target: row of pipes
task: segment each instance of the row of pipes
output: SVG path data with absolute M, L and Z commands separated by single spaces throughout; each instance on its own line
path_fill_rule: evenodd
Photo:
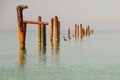
M 94 30 L 89 28 L 91 27 L 88 25 L 86 29 L 84 28 L 82 24 L 80 24 L 80 26 L 76 24 L 75 23 L 74 29 L 74 33 L 73 37 L 76 37 L 80 35 L 81 36 L 86 36 L 84 35 L 89 36 L 90 36 L 91 33 L 92 35 Z M 71 39 L 70 32 L 71 34 L 70 30 L 70 26 L 68 29 L 68 39 Z
M 38 21 L 24 20 L 23 17 L 23 9 L 25 9 L 29 7 L 26 5 L 19 5 L 16 7 L 17 13 L 18 25 L 19 41 L 20 45 L 20 49 L 25 49 L 25 42 L 26 34 L 27 24 L 37 24 L 38 26 L 38 42 L 39 46 L 45 46 L 46 44 L 46 25 L 48 25 L 48 22 L 46 22 L 42 21 L 42 20 L 41 16 L 38 16 Z M 53 16 L 55 17 L 51 18 L 50 23 L 50 41 L 53 42 L 53 41 L 58 42 L 60 41 L 60 22 L 57 16 Z M 82 36 L 86 35 L 88 36 L 93 33 L 93 31 L 92 29 L 91 31 L 89 26 L 85 29 L 84 29 L 82 24 L 81 23 L 79 28 L 79 25 L 75 24 L 74 29 L 74 34 L 73 36 L 75 37 L 79 35 Z M 70 28 L 68 28 L 68 39 L 72 38 L 70 36 Z
M 38 53 L 41 54 L 41 53 L 45 54 L 46 52 L 46 25 L 48 25 L 48 22 L 46 22 L 42 21 L 42 20 L 41 16 L 38 16 L 38 20 L 37 21 L 25 20 L 24 21 L 23 14 L 23 9 L 25 9 L 29 7 L 26 5 L 19 5 L 16 7 L 17 13 L 18 25 L 18 29 L 19 41 L 20 47 L 19 62 L 21 66 L 24 65 L 25 55 L 26 54 L 25 43 L 26 36 L 27 24 L 37 24 L 38 26 Z M 59 50 L 60 36 L 60 22 L 57 16 L 53 16 L 55 17 L 51 18 L 49 25 L 50 23 L 50 44 L 52 52 L 53 53 L 54 53 L 58 54 Z M 91 30 L 89 26 L 85 29 L 84 29 L 82 24 L 79 25 L 75 24 L 74 29 L 74 35 L 72 36 L 76 37 L 80 35 L 81 36 L 85 36 L 83 35 L 90 36 L 88 35 L 93 34 L 93 29 Z M 71 39 L 70 28 L 68 28 L 68 39 Z M 53 40 L 55 43 L 55 45 L 53 45 Z M 54 48 L 56 49 L 53 49 Z M 53 52 L 54 51 L 56 52 Z

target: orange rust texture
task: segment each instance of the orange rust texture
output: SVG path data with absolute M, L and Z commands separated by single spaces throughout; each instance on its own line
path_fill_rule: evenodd
M 81 23 L 80 26 L 80 35 L 83 35 L 83 28 Z
M 77 27 L 77 37 L 79 34 L 79 24 Z
M 55 42 L 58 42 L 59 41 L 58 32 L 58 17 L 56 16 L 54 16 L 54 34 Z
M 43 22 L 33 21 L 27 20 L 23 20 L 24 23 L 33 24 L 43 24 L 48 25 L 48 23 L 47 22 Z
M 77 32 L 76 28 L 77 24 L 75 24 L 74 29 L 74 36 L 76 37 Z
M 58 41 L 60 38 L 60 21 L 58 21 Z
M 41 18 L 39 15 L 38 20 L 39 21 L 37 21 L 23 20 L 23 13 L 22 15 L 23 9 L 28 8 L 28 6 L 26 5 L 20 5 L 16 7 L 17 12 L 18 26 L 19 42 L 20 44 L 20 49 L 25 49 L 25 42 L 26 32 L 26 28 L 27 26 L 25 25 L 30 24 L 38 24 L 38 42 L 41 42 L 41 23 L 44 27 L 43 30 L 44 28 L 43 33 L 45 35 L 44 39 L 45 41 L 42 42 L 45 42 L 45 43 L 42 44 L 46 44 L 46 40 L 45 36 L 46 38 L 46 25 L 48 25 L 48 23 L 46 22 L 41 22 Z
M 25 58 L 26 50 L 21 49 L 19 53 L 19 64 L 20 66 L 24 66 L 25 60 Z
M 89 37 L 90 33 L 90 28 L 88 24 L 88 27 L 86 29 L 86 35 L 88 35 Z
M 22 27 L 18 27 L 19 38 L 20 48 L 21 49 L 25 49 L 25 43 L 26 31 L 26 22 L 25 24 L 24 22 Z
M 85 30 L 86 29 L 82 28 L 83 35 L 85 35 Z
M 23 9 L 27 8 L 29 6 L 24 5 L 20 5 L 16 7 L 17 12 L 18 26 L 18 31 L 19 37 L 20 49 L 25 49 L 25 44 L 26 30 L 26 23 L 23 23 L 23 14 L 22 13 Z
M 50 22 L 50 41 L 53 41 L 53 17 Z
M 68 37 L 70 40 L 70 28 L 68 28 Z
M 45 45 L 46 45 L 46 25 L 44 24 L 40 25 L 42 26 L 42 44 Z
M 38 24 L 38 43 L 41 43 L 41 24 Z M 38 22 L 42 22 L 41 16 L 38 16 Z

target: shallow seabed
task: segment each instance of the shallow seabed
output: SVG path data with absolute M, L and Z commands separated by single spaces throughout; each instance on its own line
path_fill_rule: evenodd
M 101 30 L 97 30 L 99 31 L 95 31 L 93 35 L 89 36 L 85 36 L 81 39 L 79 37 L 75 39 L 75 38 L 71 36 L 72 39 L 68 40 L 66 32 L 61 32 L 61 38 L 59 43 L 51 42 L 49 40 L 49 33 L 47 33 L 47 43 L 46 47 L 40 47 L 37 42 L 37 32 L 35 31 L 27 31 L 26 40 L 26 50 L 19 50 L 19 46 L 18 35 L 17 31 L 0 31 L 0 80 L 120 80 L 120 31 L 112 30 L 103 31 Z M 65 36 L 67 40 L 68 41 L 64 41 L 63 36 Z

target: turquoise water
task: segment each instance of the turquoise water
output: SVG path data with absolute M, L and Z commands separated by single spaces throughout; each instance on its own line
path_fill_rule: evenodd
M 93 35 L 89 36 L 84 36 L 82 39 L 78 38 L 71 37 L 72 39 L 65 41 L 64 41 L 63 37 L 64 35 L 67 39 L 67 35 L 65 32 L 61 32 L 61 38 L 60 43 L 49 42 L 49 33 L 47 33 L 47 46 L 43 48 L 38 46 L 37 39 L 37 31 L 27 31 L 26 40 L 26 51 L 19 50 L 19 46 L 18 35 L 17 31 L 0 31 L 0 80 L 120 80 L 120 31 L 116 31 L 108 30 L 107 31 L 97 30 Z

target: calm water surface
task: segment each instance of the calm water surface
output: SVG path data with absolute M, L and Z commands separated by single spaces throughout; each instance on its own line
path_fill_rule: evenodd
M 64 32 L 61 33 L 61 38 L 60 43 L 50 42 L 49 39 L 49 33 L 47 33 L 47 46 L 45 47 L 40 47 L 37 42 L 37 32 L 35 31 L 27 31 L 26 44 L 26 50 L 19 50 L 19 46 L 18 35 L 17 31 L 0 31 L 0 80 L 120 80 L 120 31 L 115 31 L 110 30 L 106 31 L 95 31 L 94 35 L 88 36 L 84 36 L 82 39 L 78 38 L 71 37 L 72 39 L 66 41 L 62 40 L 64 35 L 67 39 L 67 34 Z

